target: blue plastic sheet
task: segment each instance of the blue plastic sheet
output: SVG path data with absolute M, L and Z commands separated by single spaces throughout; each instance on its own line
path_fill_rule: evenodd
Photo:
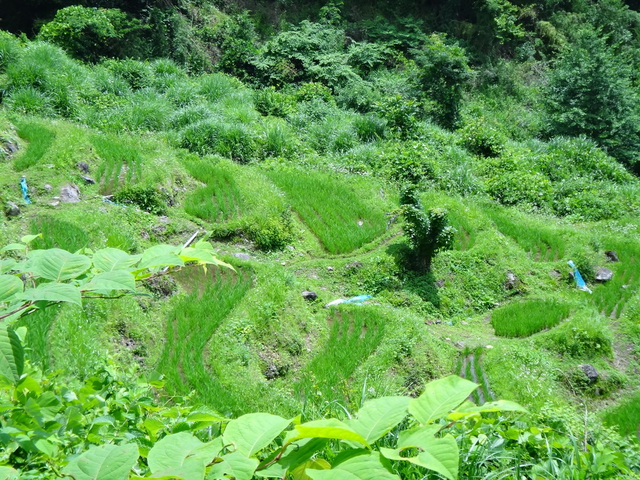
M 573 269 L 574 278 L 578 289 L 589 293 L 593 292 L 587 287 L 586 283 L 580 273 L 576 266 L 572 260 L 570 260 L 566 263 Z
M 22 176 L 20 181 L 20 185 L 21 187 L 24 200 L 27 204 L 31 204 L 32 202 L 29 196 L 28 191 L 28 187 L 25 176 Z

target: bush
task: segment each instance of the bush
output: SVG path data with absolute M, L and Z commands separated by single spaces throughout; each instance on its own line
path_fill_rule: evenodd
M 241 123 L 228 123 L 209 118 L 190 125 L 181 132 L 179 142 L 181 147 L 186 148 L 193 152 L 204 155 L 209 154 L 216 154 L 242 162 L 247 162 L 253 158 L 256 150 L 256 140 L 254 132 L 246 125 Z
M 0 30 L 0 73 L 3 73 L 9 64 L 16 61 L 21 56 L 22 46 L 20 40 L 14 36 L 7 32 Z
M 154 77 L 154 73 L 151 65 L 147 62 L 139 61 L 131 59 L 123 60 L 104 60 L 101 65 L 118 77 L 126 82 L 134 91 L 153 86 Z
M 482 118 L 474 118 L 466 121 L 464 125 L 459 131 L 462 145 L 473 154 L 485 157 L 496 157 L 500 155 L 507 140 L 506 136 Z
M 295 101 L 291 96 L 276 90 L 275 87 L 267 87 L 253 92 L 253 99 L 256 110 L 261 114 L 267 116 L 285 117 L 294 110 Z
M 595 312 L 582 312 L 564 324 L 538 337 L 538 345 L 564 355 L 576 358 L 591 358 L 599 356 L 612 357 L 612 337 L 606 326 L 605 322 L 599 318 Z
M 385 120 L 389 129 L 402 139 L 412 138 L 416 134 L 420 110 L 420 106 L 418 102 L 412 99 L 407 99 L 399 95 L 395 95 L 386 97 L 374 104 L 374 110 L 379 116 Z
M 131 186 L 123 189 L 113 195 L 112 199 L 115 203 L 119 203 L 127 205 L 134 205 L 138 207 L 142 210 L 157 215 L 166 215 L 166 205 L 157 189 L 155 187 Z

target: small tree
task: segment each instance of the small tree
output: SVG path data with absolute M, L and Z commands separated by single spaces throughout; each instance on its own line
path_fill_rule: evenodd
M 409 186 L 402 192 L 401 201 L 401 207 L 405 220 L 404 229 L 412 247 L 412 265 L 418 272 L 426 272 L 430 270 L 432 261 L 437 252 L 451 247 L 456 229 L 449 225 L 446 210 L 442 208 L 432 208 L 425 212 L 422 206 L 414 186 Z

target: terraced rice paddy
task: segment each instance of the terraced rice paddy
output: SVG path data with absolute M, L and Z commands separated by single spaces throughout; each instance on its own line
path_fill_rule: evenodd
M 100 193 L 104 195 L 108 195 L 113 193 L 124 186 L 138 182 L 142 179 L 142 168 L 143 160 L 139 150 L 130 146 L 121 138 L 113 136 L 101 136 L 95 135 L 90 139 L 93 145 L 102 162 L 99 166 L 96 173 L 97 179 L 100 185 Z
M 37 164 L 47 152 L 51 146 L 55 138 L 55 132 L 47 128 L 36 122 L 29 122 L 23 121 L 16 124 L 18 135 L 29 142 L 28 147 L 24 153 L 16 157 L 14 163 L 14 167 L 16 171 L 22 171 Z
M 185 203 L 185 211 L 189 214 L 210 222 L 223 222 L 240 216 L 243 211 L 243 204 L 240 189 L 236 183 L 233 174 L 229 170 L 206 161 L 201 161 L 189 165 L 188 169 L 192 176 L 207 186 L 198 189 L 189 195 Z
M 39 249 L 59 248 L 73 252 L 85 247 L 89 244 L 89 237 L 83 229 L 72 223 L 47 215 L 43 215 L 34 218 L 30 223 L 30 232 L 33 234 L 42 234 L 42 238 L 35 239 L 32 246 Z
M 518 337 L 526 337 L 543 330 L 551 328 L 570 315 L 570 309 L 568 304 L 556 300 L 540 299 L 533 299 L 520 302 L 511 303 L 499 308 L 492 312 L 491 317 L 491 322 L 494 328 L 496 335 L 509 338 Z
M 614 409 L 604 414 L 603 417 L 605 424 L 618 427 L 620 433 L 640 442 L 640 395 L 638 393 L 631 397 Z
M 294 209 L 304 222 L 320 241 L 326 250 L 332 254 L 341 254 L 350 252 L 370 242 L 385 232 L 388 222 L 384 206 L 385 202 L 373 183 L 368 183 L 366 179 L 355 177 L 345 179 L 328 173 L 297 170 L 288 170 L 268 171 L 268 175 L 275 184 L 285 192 Z

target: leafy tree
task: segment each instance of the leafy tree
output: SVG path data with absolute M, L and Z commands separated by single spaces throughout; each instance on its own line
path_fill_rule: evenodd
M 413 267 L 420 272 L 426 272 L 430 270 L 432 260 L 437 252 L 451 247 L 456 228 L 448 225 L 447 213 L 445 209 L 439 208 L 433 208 L 425 212 L 422 206 L 416 188 L 411 186 L 406 188 L 402 193 L 401 199 L 402 209 L 405 221 L 404 230 L 408 237 L 413 250 Z
M 549 78 L 549 83 L 545 91 L 546 108 L 549 134 L 573 136 L 586 135 L 608 150 L 610 154 L 632 166 L 637 170 L 640 150 L 640 120 L 638 106 L 638 96 L 632 85 L 632 71 L 624 57 L 616 57 L 613 49 L 607 46 L 606 40 L 591 29 L 585 27 L 576 36 L 575 42 L 561 54 Z

